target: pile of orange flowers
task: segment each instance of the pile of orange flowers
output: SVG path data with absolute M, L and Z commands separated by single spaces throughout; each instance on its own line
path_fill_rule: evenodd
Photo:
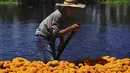
M 114 58 L 116 57 L 105 56 L 100 58 L 99 58 L 95 60 L 93 60 L 89 58 L 84 59 L 83 61 L 78 63 L 74 63 L 66 61 L 56 61 L 58 60 L 51 61 L 47 63 L 45 63 L 41 61 L 32 61 L 32 62 L 27 60 L 23 58 L 17 57 L 19 58 L 15 58 L 11 61 L 0 61 L 0 73 L 130 73 L 130 60 L 129 58 L 119 59 Z

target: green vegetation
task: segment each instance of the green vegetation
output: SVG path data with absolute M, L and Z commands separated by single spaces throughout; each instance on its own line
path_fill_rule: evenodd
M 16 0 L 0 0 L 0 5 L 15 5 L 22 4 Z
M 11 5 L 9 4 L 13 5 L 11 4 L 16 5 L 21 4 L 18 2 L 8 2 L 2 1 L 1 3 L 0 1 L 1 6 L 2 4 Z
M 129 4 L 130 2 L 130 0 L 97 0 L 97 2 L 101 3 L 114 4 Z
M 130 0 L 78 0 L 85 3 L 87 2 L 88 3 L 101 3 L 114 4 L 129 4 L 130 2 Z M 0 4 L 10 4 L 8 5 L 12 4 L 16 4 L 14 5 L 21 4 L 21 2 L 18 1 L 21 1 L 21 0 L 0 0 Z M 22 1 L 22 3 L 32 2 L 30 3 L 37 3 L 37 0 L 29 0 L 31 1 L 25 0 L 23 0 Z M 39 0 L 41 1 L 43 0 Z M 53 2 L 53 1 L 52 0 L 52 2 Z

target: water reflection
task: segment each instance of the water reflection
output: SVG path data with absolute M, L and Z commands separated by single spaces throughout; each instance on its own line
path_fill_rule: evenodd
M 81 25 L 81 29 L 77 32 L 67 47 L 61 57 L 61 59 L 66 60 L 75 60 L 86 57 L 91 57 L 93 58 L 106 55 L 114 56 L 118 58 L 129 57 L 130 55 L 130 49 L 129 51 L 130 45 L 130 39 L 129 41 L 130 36 L 129 31 L 130 33 L 130 20 L 129 22 L 130 13 L 129 15 L 130 10 L 130 6 L 126 5 L 112 5 L 114 6 L 107 5 L 103 5 L 97 4 L 99 5 L 89 5 L 85 8 L 86 9 L 81 11 L 85 13 L 80 13 L 78 19 L 84 23 Z M 34 36 L 35 31 L 41 21 L 46 17 L 52 12 L 55 10 L 54 5 L 50 4 L 44 4 L 46 5 L 30 6 L 25 6 L 27 5 L 21 6 L 0 6 L 0 60 L 5 60 L 20 56 L 20 57 L 24 57 L 30 60 L 39 60 L 38 56 L 37 56 L 35 51 Z M 85 21 L 81 19 L 85 16 Z M 83 54 L 78 54 L 76 53 L 81 53 Z
M 31 59 L 35 59 L 36 56 L 35 52 L 34 35 L 36 27 L 47 15 L 52 12 L 54 8 L 53 6 L 49 7 L 46 5 L 41 5 L 37 6 L 11 6 L 13 7 L 5 6 L 0 6 L 0 45 L 1 43 L 0 48 L 1 49 L 0 56 L 1 56 L 0 59 L 12 59 L 12 58 L 20 56 L 28 58 L 30 56 L 35 56 Z

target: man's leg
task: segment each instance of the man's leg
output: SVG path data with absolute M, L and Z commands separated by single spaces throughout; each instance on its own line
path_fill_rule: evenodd
M 56 56 L 56 48 L 55 43 L 55 39 L 54 39 L 50 41 L 51 45 L 52 53 L 54 59 Z
M 46 38 L 46 37 L 39 35 L 37 36 L 36 36 L 35 40 L 36 38 L 36 46 L 37 52 L 43 62 L 44 61 L 46 63 L 49 61 L 54 60 L 52 50 L 52 48 L 50 44 L 49 39 Z

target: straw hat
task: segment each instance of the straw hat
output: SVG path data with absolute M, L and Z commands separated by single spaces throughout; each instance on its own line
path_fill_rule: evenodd
M 81 4 L 77 3 L 77 0 L 64 0 L 64 3 L 56 3 L 56 6 L 62 6 L 73 7 L 84 8 L 85 6 L 85 4 Z

